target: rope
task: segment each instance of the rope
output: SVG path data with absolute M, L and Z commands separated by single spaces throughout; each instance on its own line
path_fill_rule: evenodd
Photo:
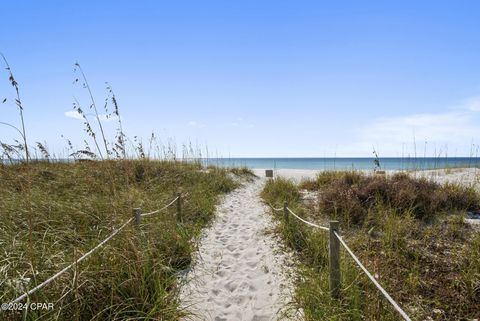
M 280 211 L 284 209 L 282 208 L 277 208 L 273 207 L 270 203 L 267 204 L 275 211 Z
M 393 299 L 386 291 L 378 282 L 369 272 L 363 265 L 348 246 L 340 235 L 335 231 L 332 231 L 350 255 L 358 265 L 368 277 L 374 284 L 377 288 L 387 299 L 400 314 L 403 318 L 403 319 L 407 321 L 411 321 L 410 317 L 406 314 L 403 310 Z
M 309 222 L 303 219 L 294 213 L 291 209 L 287 207 L 287 210 L 294 216 L 301 221 L 313 227 L 328 231 L 329 231 L 329 228 L 322 226 L 320 226 L 316 224 Z
M 117 234 L 125 227 L 132 222 L 133 218 L 128 219 L 121 227 L 116 230 L 109 236 L 89 251 L 83 255 L 73 263 L 69 265 L 51 277 L 22 295 L 15 299 L 10 303 L 17 303 L 27 297 L 31 295 L 40 289 L 47 285 L 77 264 L 85 259 L 101 247 L 112 238 Z
M 399 314 L 403 317 L 403 319 L 407 321 L 411 321 L 411 319 L 378 282 L 369 272 L 365 267 L 355 255 L 345 242 L 341 236 L 335 231 L 332 231 L 350 255 L 367 276 L 374 284 L 377 288 L 387 299 L 392 305 Z M 291 209 L 287 207 L 287 210 L 295 217 L 306 224 L 316 228 L 322 229 L 327 231 L 331 230 L 329 228 L 312 223 L 305 220 L 294 213 Z M 279 209 L 274 208 L 271 204 L 268 204 L 273 210 L 278 211 L 282 210 L 281 208 Z
M 164 210 L 170 206 L 177 201 L 179 197 L 178 196 L 168 204 L 161 208 L 157 210 L 148 213 L 144 213 L 140 215 L 143 217 L 153 215 L 158 213 Z
M 50 283 L 64 273 L 85 259 L 92 254 L 98 249 L 100 248 L 130 223 L 135 219 L 132 217 L 124 223 L 121 227 L 117 229 L 111 234 L 96 246 L 87 252 L 74 262 L 69 265 L 51 277 L 14 300 L 10 303 L 17 303 L 27 297 L 31 295 L 40 289 L 44 287 Z M 142 214 L 141 216 L 147 216 L 155 214 L 171 206 L 174 202 L 178 200 L 179 196 L 178 196 L 168 204 L 158 210 L 147 213 Z

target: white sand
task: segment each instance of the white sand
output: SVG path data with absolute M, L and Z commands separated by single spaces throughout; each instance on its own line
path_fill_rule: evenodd
M 278 176 L 294 180 L 295 182 L 299 182 L 304 179 L 306 179 L 315 178 L 317 174 L 323 170 L 298 169 L 297 169 L 275 169 L 274 172 L 274 177 Z M 265 177 L 265 169 L 253 169 L 253 171 L 257 176 L 261 177 Z
M 291 301 L 293 290 L 293 274 L 289 266 L 293 266 L 291 256 L 280 247 L 281 241 L 272 234 L 265 234 L 265 231 L 272 228 L 271 215 L 261 201 L 259 195 L 265 180 L 260 178 L 228 194 L 217 208 L 217 216 L 211 228 L 205 230 L 199 245 L 199 250 L 192 269 L 186 276 L 186 282 L 181 289 L 180 298 L 183 307 L 195 315 L 187 320 L 258 320 L 277 320 Z M 300 318 L 290 316 L 289 321 Z
M 455 168 L 453 169 L 443 169 L 431 170 L 419 171 L 415 173 L 410 174 L 428 178 L 429 178 L 441 184 L 446 183 L 454 183 L 461 184 L 467 186 L 473 185 L 480 191 L 480 169 L 474 168 Z
M 456 183 L 466 185 L 473 185 L 480 191 L 480 169 L 474 168 L 454 168 L 452 169 L 444 169 L 426 170 L 413 172 L 413 171 L 407 173 L 413 176 L 429 178 L 441 184 L 449 182 L 450 183 Z M 276 169 L 274 172 L 274 176 L 282 177 L 296 181 L 294 182 L 299 182 L 304 179 L 312 179 L 323 170 L 297 169 Z M 253 169 L 254 173 L 260 177 L 265 177 L 265 169 Z M 387 174 L 393 174 L 399 172 L 398 170 L 386 170 Z M 364 172 L 373 174 L 373 170 L 360 170 Z

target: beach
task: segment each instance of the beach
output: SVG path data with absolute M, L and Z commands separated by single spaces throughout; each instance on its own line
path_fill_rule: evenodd
M 457 183 L 468 186 L 472 185 L 479 189 L 480 185 L 480 168 L 448 168 L 446 169 L 420 170 L 416 171 L 402 171 L 414 176 L 427 178 L 441 184 L 446 183 Z M 324 170 L 308 169 L 274 169 L 274 177 L 281 177 L 293 180 L 296 182 L 306 179 L 311 179 L 315 178 L 317 174 Z M 252 169 L 257 176 L 264 177 L 266 168 Z M 390 175 L 401 172 L 401 170 L 385 170 L 386 174 Z M 375 171 L 371 170 L 358 170 L 358 171 L 373 175 Z
M 281 239 L 269 233 L 275 225 L 271 217 L 270 210 L 260 199 L 259 194 L 266 182 L 265 169 L 254 169 L 253 171 L 258 177 L 252 182 L 245 182 L 242 187 L 225 196 L 217 208 L 217 216 L 212 226 L 204 231 L 199 241 L 198 249 L 192 267 L 183 277 L 181 295 L 182 307 L 192 314 L 184 320 L 278 320 L 292 301 L 294 273 L 292 269 L 293 259 L 290 252 L 285 250 Z M 430 178 L 439 183 L 478 184 L 479 169 L 460 169 L 436 170 L 408 172 L 413 176 Z M 319 171 L 306 169 L 275 169 L 274 176 L 290 179 L 298 183 L 302 180 L 315 178 Z M 290 315 L 289 320 L 302 319 L 300 311 L 294 316 Z M 387 171 L 386 175 L 391 175 L 400 171 Z M 374 171 L 363 171 L 372 174 Z M 474 225 L 477 220 L 471 220 Z
M 447 168 L 445 169 L 424 170 L 412 171 L 388 170 L 385 171 L 386 175 L 392 175 L 401 172 L 407 173 L 413 177 L 429 179 L 440 184 L 459 184 L 465 186 L 473 186 L 478 191 L 480 191 L 480 168 Z M 324 170 L 301 169 L 276 169 L 274 172 L 274 177 L 281 177 L 292 180 L 296 183 L 298 183 L 306 179 L 313 179 Z M 465 221 L 473 226 L 478 230 L 480 230 L 480 219 L 474 218 L 476 219 L 470 218 L 467 214 Z M 264 177 L 266 169 L 253 169 L 253 171 L 257 176 Z M 374 170 L 358 170 L 361 172 L 374 175 Z M 314 195 L 305 196 L 308 197 L 314 197 Z

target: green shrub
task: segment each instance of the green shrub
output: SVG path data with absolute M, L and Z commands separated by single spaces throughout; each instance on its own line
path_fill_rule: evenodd
M 262 197 L 273 205 L 275 206 L 279 206 L 283 205 L 284 200 L 289 203 L 298 202 L 300 195 L 297 185 L 293 181 L 279 177 L 267 181 L 264 188 L 262 192 Z

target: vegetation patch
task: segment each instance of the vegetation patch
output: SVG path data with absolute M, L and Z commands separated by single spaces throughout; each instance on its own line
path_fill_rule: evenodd
M 416 218 L 426 221 L 433 219 L 441 213 L 451 213 L 458 210 L 478 210 L 480 206 L 480 197 L 473 187 L 465 187 L 460 185 L 450 184 L 441 185 L 425 178 L 414 178 L 406 173 L 398 173 L 391 176 L 369 175 L 359 172 L 351 171 L 347 172 L 322 172 L 313 180 L 302 182 L 300 188 L 319 192 L 318 203 L 318 210 L 340 220 L 344 223 L 357 225 L 375 223 L 376 219 L 371 214 L 381 212 L 380 208 L 395 212 L 400 215 L 412 215 Z
M 237 187 L 235 180 L 230 170 L 215 168 L 205 172 L 200 165 L 190 163 L 142 160 L 138 161 L 119 160 L 66 163 L 33 162 L 14 165 L 0 165 L 0 244 L 3 250 L 0 265 L 0 296 L 2 302 L 9 302 L 70 264 L 97 244 L 133 216 L 133 208 L 139 207 L 145 212 L 156 210 L 173 200 L 177 192 L 183 192 L 182 221 L 177 217 L 175 205 L 153 216 L 143 217 L 139 231 L 131 223 L 102 248 L 87 259 L 30 297 L 30 302 L 52 302 L 55 306 L 54 310 L 30 310 L 25 320 L 111 320 L 116 319 L 175 320 L 184 313 L 178 310 L 176 277 L 178 272 L 189 266 L 195 245 L 191 241 L 213 217 L 217 197 Z M 1 320 L 24 320 L 22 312 L 4 311 Z
M 440 185 L 424 179 L 416 179 L 402 173 L 391 177 L 371 176 L 356 172 L 323 172 L 314 180 L 305 181 L 298 185 L 282 178 L 268 181 L 262 194 L 263 200 L 279 208 L 286 200 L 294 212 L 311 221 L 326 225 L 331 218 L 341 222 L 341 232 L 349 245 L 360 259 L 391 295 L 414 320 L 472 320 L 480 316 L 480 233 L 464 222 L 465 210 L 478 209 L 479 197 L 473 188 L 456 185 Z M 328 251 L 328 233 L 310 227 L 290 216 L 290 221 L 285 223 L 282 212 L 274 214 L 280 221 L 278 231 L 290 246 L 295 249 L 301 262 L 299 270 L 300 276 L 296 290 L 297 306 L 303 309 L 307 320 L 401 320 L 399 316 L 343 250 L 341 258 L 342 282 L 342 294 L 339 300 L 331 299 L 329 291 Z M 313 202 L 302 201 L 302 192 L 305 188 L 317 195 Z

